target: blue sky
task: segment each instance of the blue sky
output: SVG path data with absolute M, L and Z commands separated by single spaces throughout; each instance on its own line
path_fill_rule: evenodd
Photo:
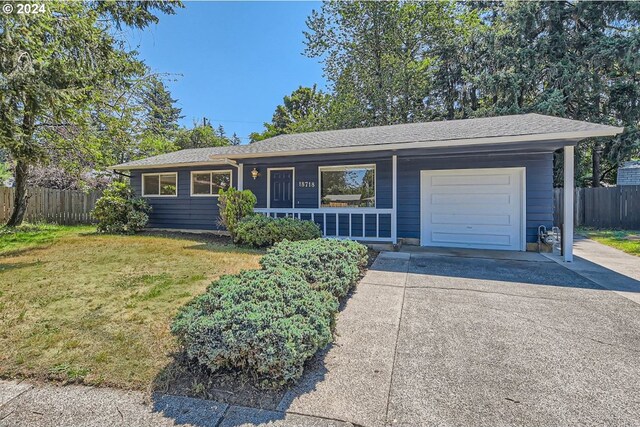
M 130 46 L 138 50 L 142 59 L 156 72 L 173 74 L 167 83 L 183 114 L 182 124 L 191 126 L 194 120 L 205 116 L 215 125 L 221 123 L 229 134 L 236 132 L 246 144 L 248 133 L 262 130 L 262 123 L 270 120 L 276 106 L 282 102 L 283 96 L 290 93 L 300 85 L 307 86 L 317 83 L 320 88 L 326 88 L 321 65 L 316 58 L 308 58 L 303 55 L 305 20 L 314 8 L 319 8 L 319 2 L 185 2 L 185 7 L 172 16 L 161 16 L 158 24 L 144 30 L 132 32 L 128 35 Z

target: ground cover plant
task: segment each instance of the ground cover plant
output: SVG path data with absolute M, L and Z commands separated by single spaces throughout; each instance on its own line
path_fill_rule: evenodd
M 368 254 L 366 246 L 350 240 L 320 239 L 315 239 L 310 241 L 298 242 L 285 241 L 270 249 L 260 262 L 264 269 L 275 269 L 287 266 L 297 269 L 314 289 L 328 291 L 337 298 L 343 298 L 357 282 L 363 270 L 367 264 Z
M 183 345 L 189 358 L 197 361 L 213 373 L 224 370 L 242 375 L 263 389 L 277 389 L 289 384 L 301 376 L 305 362 L 330 342 L 339 302 L 356 283 L 367 261 L 367 247 L 355 242 L 326 239 L 316 239 L 296 242 L 285 241 L 278 243 L 268 251 L 261 269 L 224 277 L 211 284 L 205 294 L 197 297 L 180 311 L 172 325 L 172 329 Z M 310 274 L 305 268 L 318 269 Z
M 288 217 L 284 218 L 275 218 L 262 215 L 252 215 L 244 218 L 238 223 L 236 227 L 234 241 L 240 244 L 256 247 L 268 247 L 284 240 L 294 241 L 315 239 L 321 237 L 321 232 L 319 226 L 312 221 L 302 220 Z

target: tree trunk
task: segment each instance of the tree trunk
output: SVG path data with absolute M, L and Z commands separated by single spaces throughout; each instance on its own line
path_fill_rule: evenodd
M 600 187 L 601 175 L 601 150 L 599 144 L 596 143 L 592 151 L 592 187 Z
M 28 164 L 21 160 L 16 161 L 15 176 L 15 191 L 13 211 L 11 216 L 6 225 L 10 227 L 18 226 L 22 224 L 26 211 L 29 196 L 27 190 Z

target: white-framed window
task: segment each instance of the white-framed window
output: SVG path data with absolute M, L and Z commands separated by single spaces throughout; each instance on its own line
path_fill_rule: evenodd
M 142 195 L 145 197 L 177 197 L 177 172 L 167 172 L 165 173 L 146 173 L 142 174 Z
M 218 197 L 220 189 L 228 189 L 232 184 L 232 170 L 217 170 L 215 171 L 191 171 L 191 196 L 209 196 Z
M 375 208 L 376 204 L 376 189 L 375 164 L 365 165 L 329 166 L 319 168 L 319 178 L 320 182 L 319 187 L 320 207 L 361 208 Z

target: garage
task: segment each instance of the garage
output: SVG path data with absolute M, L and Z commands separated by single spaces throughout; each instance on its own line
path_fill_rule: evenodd
M 473 248 L 521 251 L 525 250 L 525 168 L 489 168 L 485 169 L 421 170 L 421 210 L 420 233 L 422 246 Z

